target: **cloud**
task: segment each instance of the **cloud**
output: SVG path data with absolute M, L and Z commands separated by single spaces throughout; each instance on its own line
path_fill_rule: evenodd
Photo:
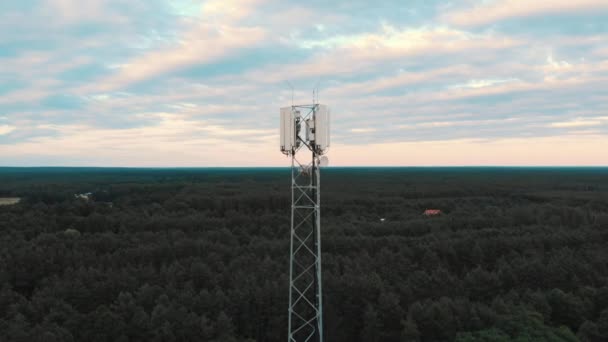
M 468 139 L 458 139 L 438 141 L 423 141 L 373 144 L 365 146 L 354 146 L 334 145 L 331 150 L 332 165 L 339 166 L 345 165 L 406 166 L 475 166 L 482 165 L 517 166 L 552 166 L 556 165 L 573 166 L 585 165 L 590 166 L 606 166 L 605 160 L 608 156 L 608 152 L 604 150 L 598 150 L 596 146 L 603 146 L 608 143 L 608 137 L 604 135 L 570 135 L 561 137 L 502 138 L 490 140 Z
M 494 85 L 519 81 L 519 80 L 515 78 L 512 78 L 508 79 L 495 79 L 475 80 L 471 80 L 466 83 L 462 84 L 457 84 L 449 87 L 452 88 L 480 88 L 489 87 Z
M 598 117 L 593 119 L 579 119 L 570 121 L 558 122 L 551 123 L 549 126 L 551 127 L 562 128 L 581 127 L 596 126 L 601 125 L 604 123 L 608 124 L 608 118 L 604 117 Z
M 10 161 L 36 160 L 41 157 L 40 145 L 49 149 L 43 155 L 50 165 L 154 166 L 207 166 L 279 166 L 287 164 L 276 148 L 277 133 L 265 136 L 266 132 L 258 132 L 261 138 L 255 145 L 245 141 L 201 135 L 200 130 L 201 126 L 169 114 L 160 114 L 161 122 L 158 126 L 127 130 L 102 130 L 78 126 L 57 126 L 51 128 L 63 131 L 60 136 L 53 138 L 39 138 L 34 141 L 9 145 L 0 145 L 0 152 L 4 157 L 4 165 L 10 165 Z M 607 136 L 599 134 L 571 134 L 563 137 L 541 137 L 485 139 L 452 139 L 432 141 L 423 140 L 406 142 L 375 143 L 364 145 L 337 144 L 332 147 L 332 165 L 338 166 L 359 165 L 389 166 L 482 165 L 604 165 L 608 153 L 602 150 L 597 150 L 597 146 L 605 146 L 608 142 Z M 238 132 L 243 137 L 257 132 Z M 96 156 L 91 156 L 90 150 L 98 151 Z M 182 137 L 185 134 L 188 138 L 185 143 Z M 219 133 L 227 138 L 231 136 Z M 208 149 L 209 144 L 215 148 Z M 133 159 L 134 154 L 139 158 Z
M 263 38 L 263 32 L 255 28 L 236 28 L 228 27 L 212 28 L 203 26 L 192 32 L 187 34 L 187 38 L 180 42 L 178 46 L 161 51 L 155 51 L 134 59 L 120 67 L 118 73 L 103 82 L 99 90 L 106 91 L 120 89 L 133 83 L 143 81 L 177 69 L 181 69 L 193 64 L 203 64 L 215 61 L 225 56 L 232 50 L 253 45 Z
M 156 113 L 158 125 L 126 129 L 103 129 L 82 125 L 45 125 L 37 128 L 53 130 L 59 133 L 55 136 L 34 138 L 28 141 L 7 145 L 0 145 L 0 153 L 7 158 L 2 162 L 7 165 L 9 161 L 28 156 L 34 159 L 40 155 L 42 146 L 44 146 L 44 155 L 60 161 L 71 160 L 70 165 L 120 165 L 159 166 L 166 165 L 167 161 L 176 166 L 199 165 L 215 166 L 228 165 L 237 166 L 241 163 L 260 163 L 259 157 L 254 152 L 258 150 L 260 141 L 268 147 L 269 137 L 279 139 L 275 130 L 240 129 L 228 126 L 210 125 L 203 121 L 193 121 L 171 113 Z M 248 146 L 253 154 L 241 154 Z M 260 155 L 270 155 L 274 149 L 268 149 Z M 234 161 L 226 163 L 226 157 L 235 156 Z M 89 151 L 97 151 L 97 155 L 92 158 Z M 249 146 L 251 141 L 257 141 L 257 145 Z M 134 155 L 139 155 L 136 162 L 132 159 Z
M 175 37 L 176 41 L 172 42 L 169 46 L 147 51 L 117 66 L 115 74 L 102 81 L 100 85 L 96 85 L 91 88 L 100 91 L 109 91 L 124 88 L 134 83 L 139 82 L 163 75 L 169 72 L 186 68 L 192 65 L 204 65 L 218 60 L 240 49 L 253 46 L 262 41 L 266 34 L 265 29 L 258 27 L 240 25 L 239 20 L 253 12 L 258 1 L 252 0 L 242 0 L 229 2 L 212 0 L 206 2 L 202 5 L 201 16 L 185 20 L 186 28 Z
M 373 128 L 354 128 L 350 130 L 350 131 L 354 133 L 365 133 L 374 132 L 377 130 Z
M 16 129 L 16 127 L 8 125 L 0 125 L 0 135 L 4 135 L 8 134 L 12 132 Z
M 264 1 L 262 0 L 234 0 L 229 2 L 220 0 L 208 0 L 202 4 L 202 14 L 205 20 L 211 21 L 217 23 L 223 22 L 224 23 L 235 23 L 251 15 L 254 8 L 261 5 Z
M 399 27 L 385 23 L 380 26 L 380 31 L 376 32 L 347 36 L 335 36 L 319 40 L 299 41 L 294 43 L 298 47 L 303 49 L 320 48 L 319 52 L 306 61 L 278 66 L 269 66 L 260 70 L 253 71 L 244 76 L 249 80 L 262 80 L 266 82 L 280 82 L 288 79 L 346 76 L 356 73 L 371 73 L 376 72 L 378 66 L 385 62 L 385 67 L 406 60 L 420 59 L 430 55 L 456 55 L 473 51 L 504 50 L 522 44 L 517 40 L 506 36 L 482 34 L 475 34 L 468 32 L 440 26 L 411 28 L 405 27 Z
M 506 151 L 509 142 L 524 155 L 526 146 L 538 143 L 542 163 L 586 162 L 576 156 L 579 146 L 608 137 L 608 89 L 607 30 L 601 19 L 605 2 L 566 1 L 528 3 L 524 8 L 511 1 L 470 1 L 463 4 L 428 1 L 408 4 L 393 0 L 372 6 L 365 0 L 343 2 L 255 0 L 193 2 L 189 0 L 94 0 L 81 5 L 73 0 L 22 1 L 0 4 L 0 110 L 3 133 L 0 137 L 0 163 L 26 165 L 42 164 L 171 166 L 214 165 L 286 165 L 282 155 L 276 151 L 278 108 L 292 103 L 310 103 L 313 87 L 318 86 L 317 98 L 332 107 L 332 160 L 339 159 L 337 165 L 368 164 L 466 164 L 534 162 Z M 574 143 L 575 147 L 568 161 L 547 149 Z M 459 149 L 479 152 L 483 158 L 472 159 Z M 433 151 L 432 157 L 418 151 L 422 149 Z M 295 86 L 293 94 L 285 79 Z M 486 10 L 488 19 L 479 14 Z
M 450 24 L 464 27 L 486 25 L 509 19 L 541 16 L 550 14 L 592 13 L 596 11 L 604 11 L 608 10 L 608 2 L 601 0 L 580 0 L 576 1 L 564 0 L 540 1 L 502 0 L 495 0 L 493 1 L 485 1 L 471 8 L 464 9 L 444 15 L 446 20 Z
M 110 24 L 116 24 L 127 20 L 125 17 L 116 15 L 99 15 L 101 14 L 108 13 L 108 3 L 117 2 L 115 1 L 91 0 L 84 2 L 74 0 L 48 0 L 44 2 L 47 7 L 49 12 L 54 14 L 52 18 L 61 20 L 63 25 L 70 24 L 74 24 L 86 21 L 89 22 L 93 21 L 100 22 L 104 22 Z

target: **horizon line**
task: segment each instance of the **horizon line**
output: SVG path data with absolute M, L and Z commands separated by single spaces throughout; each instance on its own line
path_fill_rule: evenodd
M 53 169 L 67 168 L 112 169 L 241 169 L 245 168 L 252 169 L 265 169 L 274 168 L 278 169 L 291 168 L 288 165 L 284 166 L 93 166 L 63 165 L 47 165 L 25 166 L 0 165 L 0 169 L 6 169 L 11 168 L 16 169 L 55 168 Z M 323 169 L 352 168 L 608 168 L 608 165 L 357 165 L 335 166 L 329 166 L 323 167 Z

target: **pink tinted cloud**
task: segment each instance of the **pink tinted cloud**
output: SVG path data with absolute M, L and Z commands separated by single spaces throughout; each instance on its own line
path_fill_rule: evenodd
M 261 41 L 265 34 L 263 30 L 259 28 L 223 27 L 211 27 L 203 25 L 184 36 L 176 47 L 153 51 L 132 59 L 120 67 L 116 74 L 102 81 L 100 85 L 91 87 L 98 91 L 110 91 L 119 89 L 133 83 L 141 81 L 160 75 L 196 64 L 207 64 L 226 56 L 237 49 L 253 45 Z
M 423 141 L 396 143 L 386 143 L 360 146 L 346 145 L 332 147 L 330 154 L 332 165 L 339 166 L 362 165 L 385 166 L 464 166 L 487 165 L 514 166 L 551 166 L 555 165 L 574 166 L 586 165 L 591 166 L 608 166 L 608 151 L 596 148 L 608 143 L 608 137 L 600 135 L 586 134 L 574 134 L 564 136 L 546 137 L 494 139 L 490 141 L 475 139 L 464 139 L 437 141 Z
M 548 14 L 565 13 L 570 14 L 574 12 L 590 12 L 600 10 L 608 10 L 608 1 L 602 0 L 561 0 L 541 1 L 509 0 L 496 0 L 498 1 L 484 2 L 472 8 L 457 11 L 447 14 L 444 18 L 448 23 L 459 26 L 477 26 L 489 24 L 507 19 L 515 18 L 541 16 Z
M 182 69 L 195 64 L 202 65 L 211 63 L 229 55 L 240 49 L 258 44 L 266 37 L 266 31 L 263 27 L 243 25 L 242 20 L 252 15 L 256 12 L 256 7 L 265 0 L 241 0 L 229 1 L 211 0 L 202 4 L 199 18 L 183 19 L 187 27 L 183 33 L 179 34 L 171 47 L 152 48 L 148 51 L 122 63 L 115 74 L 102 80 L 97 84 L 82 90 L 82 92 L 105 92 L 120 89 L 133 83 L 138 82 L 173 71 Z
M 477 35 L 462 31 L 444 27 L 425 27 L 413 29 L 407 28 L 401 29 L 384 24 L 383 31 L 353 36 L 335 37 L 325 40 L 306 42 L 302 44 L 324 51 L 303 62 L 269 67 L 251 72 L 245 75 L 248 80 L 274 83 L 284 81 L 287 76 L 291 79 L 320 76 L 327 78 L 336 75 L 347 75 L 356 72 L 374 72 L 382 63 L 427 55 L 443 54 L 447 55 L 480 50 L 488 51 L 509 49 L 524 43 L 511 37 L 496 35 Z
M 289 161 L 279 153 L 277 130 L 235 130 L 229 127 L 208 126 L 203 123 L 196 123 L 171 114 L 161 114 L 159 125 L 132 129 L 100 129 L 82 126 L 59 126 L 46 128 L 58 130 L 61 134 L 8 145 L 0 145 L 0 154 L 6 157 L 46 155 L 73 160 L 75 165 L 134 166 L 287 166 Z M 608 137 L 588 131 L 574 131 L 567 135 L 548 137 L 482 139 L 453 139 L 449 140 L 382 143 L 363 145 L 334 144 L 328 153 L 334 166 L 366 165 L 371 166 L 432 166 L 443 165 L 452 166 L 475 165 L 607 165 L 608 152 L 596 147 L 608 145 Z M 253 135 L 262 137 L 256 142 L 243 142 L 234 138 Z M 204 148 L 211 145 L 216 147 L 212 149 Z M 364 133 L 355 130 L 352 134 Z M 93 158 L 90 151 L 96 151 Z

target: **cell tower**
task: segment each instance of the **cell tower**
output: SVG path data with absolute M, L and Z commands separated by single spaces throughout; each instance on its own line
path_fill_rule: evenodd
M 288 342 L 313 341 L 323 341 L 323 318 L 321 268 L 320 175 L 320 168 L 329 164 L 325 155 L 330 145 L 330 112 L 327 106 L 313 103 L 312 105 L 294 105 L 280 109 L 281 127 L 280 139 L 282 152 L 291 158 L 291 190 L 292 194 L 291 217 L 290 272 L 288 322 Z

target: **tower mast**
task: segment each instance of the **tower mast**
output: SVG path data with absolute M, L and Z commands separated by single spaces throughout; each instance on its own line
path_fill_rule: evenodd
M 291 210 L 289 287 L 288 330 L 288 342 L 313 341 L 323 342 L 323 320 L 321 262 L 320 177 L 320 167 L 327 163 L 327 158 L 323 156 L 329 147 L 329 110 L 325 105 L 314 104 L 310 105 L 293 105 L 289 107 L 281 108 L 281 151 L 291 158 L 291 183 L 292 201 Z

